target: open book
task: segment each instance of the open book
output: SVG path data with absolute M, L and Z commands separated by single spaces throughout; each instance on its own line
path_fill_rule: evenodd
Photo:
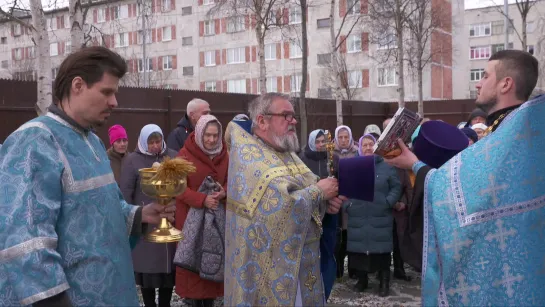
M 387 158 L 392 158 L 401 154 L 401 150 L 397 142 L 398 139 L 402 139 L 407 145 L 409 143 L 412 135 L 419 125 L 422 119 L 420 115 L 406 108 L 399 108 L 388 125 L 379 138 L 374 147 L 374 153 Z

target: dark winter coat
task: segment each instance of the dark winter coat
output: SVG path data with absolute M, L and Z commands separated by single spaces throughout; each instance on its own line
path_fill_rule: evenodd
M 396 169 L 384 162 L 383 158 L 379 156 L 375 156 L 375 180 L 374 201 L 370 202 L 357 200 L 350 200 L 344 204 L 348 216 L 347 249 L 349 252 L 369 254 L 390 253 L 393 248 L 393 219 L 392 214 L 393 206 L 399 201 L 401 194 L 401 186 Z
M 178 153 L 183 146 L 187 138 L 194 130 L 194 128 L 189 119 L 187 113 L 178 123 L 176 128 L 170 133 L 167 139 L 167 147 L 174 150 Z
M 150 168 L 154 162 L 161 162 L 165 156 L 176 157 L 177 153 L 175 151 L 168 149 L 162 154 L 153 156 L 142 154 L 138 148 L 134 152 L 129 154 L 123 164 L 122 169 L 120 189 L 126 201 L 130 204 L 142 206 L 155 201 L 143 193 L 140 184 L 139 168 Z M 148 242 L 141 239 L 132 251 L 132 255 L 134 271 L 140 273 L 172 273 L 174 270 L 172 263 L 173 257 L 175 253 L 175 243 L 161 244 Z M 146 234 L 150 232 L 154 229 L 155 225 L 149 225 L 145 224 L 142 231 Z
M 320 152 L 312 151 L 307 145 L 304 149 L 299 155 L 301 159 L 309 169 L 321 179 L 328 177 L 327 160 L 327 152 Z
M 107 151 L 107 152 L 110 162 L 111 167 L 114 175 L 115 180 L 119 186 L 120 184 L 121 176 L 121 172 L 123 161 L 127 158 L 128 154 L 129 153 L 121 154 L 113 150 L 113 147 L 110 147 Z

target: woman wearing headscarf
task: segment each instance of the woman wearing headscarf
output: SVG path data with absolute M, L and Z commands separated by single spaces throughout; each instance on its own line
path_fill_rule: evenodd
M 374 198 L 372 202 L 357 200 L 350 200 L 344 204 L 348 217 L 348 237 L 347 248 L 349 260 L 349 268 L 353 270 L 359 279 L 354 289 L 359 292 L 363 292 L 368 286 L 368 273 L 379 272 L 379 296 L 389 296 L 390 264 L 390 255 L 393 249 L 392 235 L 393 229 L 393 221 L 392 210 L 399 200 L 401 195 L 401 186 L 396 169 L 387 164 L 382 157 L 375 155 L 375 175 Z M 360 138 L 359 145 L 359 155 L 364 156 L 373 156 L 373 147 L 377 140 L 369 134 Z
M 203 115 L 198 121 L 195 127 L 195 131 L 190 134 L 179 155 L 196 166 L 197 172 L 190 174 L 187 179 L 187 188 L 176 200 L 176 228 L 183 229 L 190 208 L 202 208 L 217 209 L 219 202 L 225 202 L 228 167 L 228 153 L 222 135 L 222 127 L 217 118 L 211 115 Z M 212 307 L 216 298 L 223 296 L 224 291 L 223 283 L 202 279 L 199 274 L 177 267 L 176 272 L 176 293 L 192 306 Z M 222 190 L 209 195 L 199 192 L 199 188 L 208 175 L 221 185 Z
M 145 306 L 156 306 L 155 299 L 156 289 L 159 288 L 159 307 L 165 307 L 170 306 L 174 282 L 174 271 L 172 263 L 176 245 L 175 243 L 168 243 L 164 244 L 147 242 L 146 240 L 139 240 L 132 252 L 132 256 L 136 282 L 141 288 L 142 295 Z M 175 157 L 177 153 L 173 150 L 167 148 L 161 128 L 153 123 L 142 128 L 135 151 L 128 155 L 122 166 L 120 188 L 125 199 L 128 203 L 136 205 L 144 205 L 154 201 L 141 191 L 139 169 L 152 167 L 154 162 L 162 162 L 165 157 Z M 145 225 L 143 230 L 146 234 L 152 231 L 156 225 Z
M 335 129 L 335 150 L 334 148 L 335 161 L 337 164 L 338 159 L 349 158 L 354 157 L 358 155 L 358 146 L 354 142 L 351 129 L 348 126 L 342 125 Z M 342 278 L 344 274 L 344 260 L 346 256 L 347 228 L 347 217 L 345 212 L 343 209 L 340 214 L 341 224 L 341 235 L 337 242 L 336 252 L 337 270 L 337 278 Z M 350 269 L 349 270 L 349 276 L 354 277 Z
M 336 267 L 334 251 L 335 251 L 337 224 L 337 214 L 332 215 L 326 213 L 322 221 L 323 232 L 320 240 L 321 266 L 322 277 L 325 291 L 325 298 L 328 299 L 336 276 Z M 303 150 L 300 155 L 301 160 L 306 164 L 309 169 L 321 179 L 328 178 L 328 174 L 326 144 L 325 131 L 321 129 L 317 129 L 310 133 L 307 146 Z

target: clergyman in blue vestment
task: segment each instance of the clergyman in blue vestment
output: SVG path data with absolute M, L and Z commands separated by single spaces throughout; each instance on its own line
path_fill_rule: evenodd
M 0 150 L 0 306 L 32 305 L 37 306 L 139 306 L 133 272 L 128 236 L 141 234 L 141 222 L 158 223 L 160 214 L 173 207 L 162 208 L 157 204 L 150 204 L 143 207 L 129 205 L 124 200 L 115 181 L 104 145 L 90 128 L 103 123 L 117 104 L 115 96 L 119 80 L 126 72 L 126 62 L 117 54 L 103 47 L 88 47 L 69 55 L 61 65 L 55 84 L 55 95 L 60 102 L 50 107 L 48 113 L 24 124 L 7 138 Z

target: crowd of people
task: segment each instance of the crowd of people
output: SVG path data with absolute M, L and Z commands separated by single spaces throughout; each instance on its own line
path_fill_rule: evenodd
M 328 156 L 325 128 L 312 131 L 303 149 L 297 137 L 295 112 L 288 96 L 277 93 L 261 95 L 249 104 L 248 114 L 239 114 L 224 128 L 204 99 L 194 99 L 188 103 L 185 115 L 167 138 L 159 125 L 144 125 L 137 140 L 130 140 L 124 127 L 116 124 L 108 128 L 109 146 L 107 150 L 91 129 L 103 125 L 117 104 L 115 93 L 127 67 L 122 57 L 103 47 L 87 47 L 68 56 L 60 66 L 54 90 L 58 103 L 50 107 L 48 114 L 28 122 L 9 136 L 0 151 L 0 305 L 66 306 L 87 305 L 138 306 L 137 284 L 145 306 L 170 306 L 173 290 L 191 306 L 213 306 L 215 298 L 224 297 L 225 306 L 324 306 L 334 285 L 346 274 L 357 281 L 353 290 L 364 293 L 369 287 L 369 274 L 376 274 L 379 281 L 378 296 L 389 296 L 392 261 L 394 278 L 410 282 L 404 261 L 422 273 L 424 305 L 514 305 L 545 301 L 545 279 L 531 270 L 540 264 L 545 248 L 537 229 L 543 208 L 543 180 L 520 186 L 529 172 L 542 171 L 538 162 L 543 144 L 539 117 L 545 107 L 543 96 L 527 102 L 538 78 L 537 61 L 525 52 L 510 50 L 498 52 L 490 60 L 483 79 L 478 84 L 477 109 L 456 130 L 467 138 L 463 151 L 453 152 L 438 165 L 428 162 L 400 141 L 401 155 L 387 159 L 374 154 L 373 147 L 392 118 L 385 119 L 382 129 L 370 124 L 359 134 L 343 124 L 334 130 L 334 155 Z M 187 189 L 167 206 L 161 206 L 142 192 L 139 171 L 167 158 L 180 157 L 192 163 L 198 171 L 187 176 Z M 361 157 L 372 160 L 372 168 L 350 170 L 372 176 L 372 201 L 338 195 L 342 185 L 328 166 L 331 161 L 337 171 L 342 162 Z M 178 229 L 195 234 L 190 243 L 149 243 L 140 238 L 151 231 L 166 216 Z M 200 271 L 175 264 L 175 258 L 189 246 L 202 264 Z M 413 144 L 424 137 L 430 119 L 424 119 L 411 138 Z M 515 170 L 503 169 L 514 154 L 520 160 Z M 517 144 L 504 141 L 515 132 Z M 492 184 L 488 188 L 475 184 L 479 180 Z

